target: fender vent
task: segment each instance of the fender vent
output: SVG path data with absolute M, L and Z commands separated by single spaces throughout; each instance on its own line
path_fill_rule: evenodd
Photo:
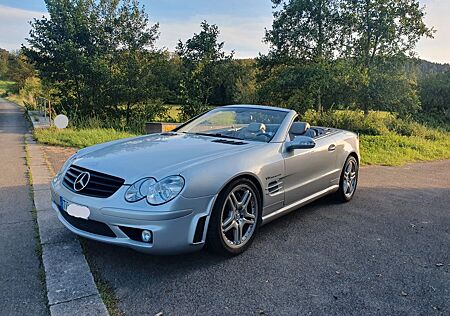
M 206 216 L 202 216 L 204 217 L 199 218 L 195 232 L 194 236 L 193 243 L 198 243 L 202 242 L 203 238 L 203 236 L 206 220 Z
M 220 139 L 215 140 L 211 141 L 213 142 L 226 144 L 235 145 L 243 145 L 247 144 L 246 142 L 230 140 Z
M 269 194 L 274 194 L 278 192 L 282 189 L 282 182 L 280 181 L 273 181 L 268 184 L 268 189 Z

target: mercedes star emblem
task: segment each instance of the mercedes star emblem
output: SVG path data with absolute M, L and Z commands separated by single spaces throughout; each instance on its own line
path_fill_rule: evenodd
M 73 187 L 76 192 L 83 190 L 87 185 L 90 179 L 90 174 L 87 172 L 81 172 L 77 177 L 74 182 Z

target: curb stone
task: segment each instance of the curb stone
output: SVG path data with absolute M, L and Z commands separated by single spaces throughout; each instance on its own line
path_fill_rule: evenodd
M 51 175 L 45 160 L 42 148 L 33 141 L 29 133 L 26 137 L 26 144 L 28 148 L 29 166 L 33 182 L 32 186 L 34 203 L 36 209 L 42 253 L 42 257 L 45 273 L 48 300 L 51 316 L 67 315 L 109 315 L 96 286 L 91 272 L 83 253 L 79 242 L 72 233 L 67 230 L 58 220 L 56 212 L 52 209 L 50 187 Z

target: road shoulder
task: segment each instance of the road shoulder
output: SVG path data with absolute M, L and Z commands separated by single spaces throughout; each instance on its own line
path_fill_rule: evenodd
M 108 315 L 108 312 L 100 296 L 89 267 L 77 238 L 58 221 L 56 212 L 51 208 L 51 196 L 49 184 L 52 176 L 44 156 L 41 146 L 34 142 L 31 135 L 26 135 L 26 142 L 29 168 L 33 180 L 32 191 L 37 214 L 37 219 L 42 249 L 42 258 L 45 271 L 48 301 L 51 315 L 94 315 Z

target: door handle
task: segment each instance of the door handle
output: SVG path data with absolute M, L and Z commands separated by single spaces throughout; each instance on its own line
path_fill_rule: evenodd
M 332 152 L 333 151 L 336 149 L 336 145 L 335 144 L 331 144 L 328 148 L 328 151 Z

